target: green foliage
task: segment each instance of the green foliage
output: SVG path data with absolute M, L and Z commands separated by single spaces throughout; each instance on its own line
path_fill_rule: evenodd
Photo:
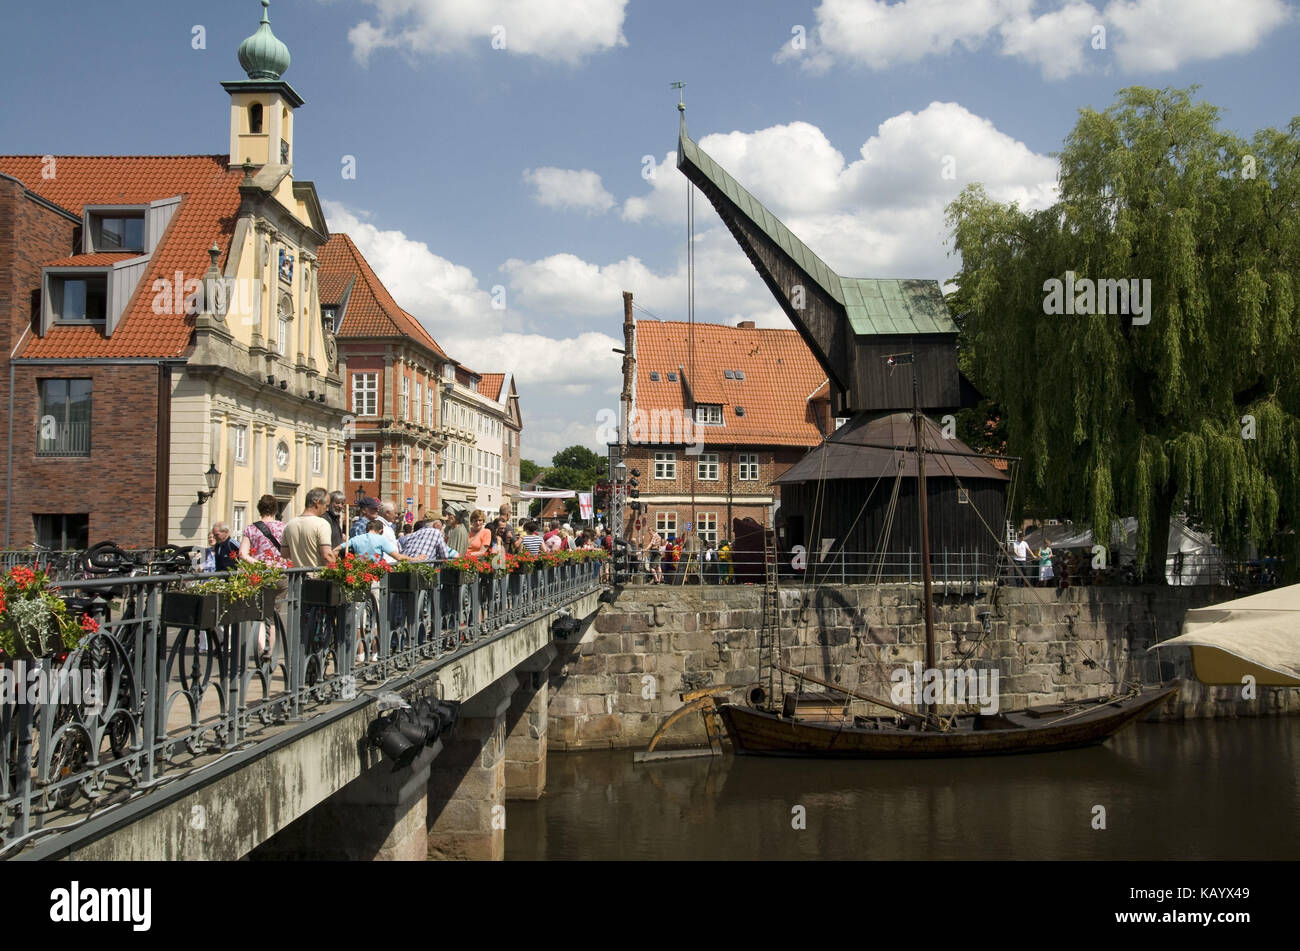
M 604 460 L 596 453 L 581 445 L 573 445 L 558 452 L 553 456 L 552 465 L 556 468 L 570 468 L 580 470 L 591 470 L 603 468 Z
M 1182 510 L 1232 552 L 1251 542 L 1287 555 L 1293 572 L 1297 553 L 1294 527 L 1300 509 L 1300 318 L 1300 117 L 1284 131 L 1265 129 L 1248 142 L 1218 128 L 1218 109 L 1192 100 L 1192 90 L 1132 88 L 1124 89 L 1105 113 L 1084 108 L 1061 153 L 1060 201 L 1039 213 L 993 202 L 978 184 L 967 187 L 947 210 L 962 264 L 949 305 L 962 316 L 962 368 L 1002 409 L 1009 453 L 1023 456 L 1027 504 L 1090 523 L 1105 538 L 1113 518 L 1134 513 L 1139 520 L 1139 554 L 1151 575 L 1162 562 L 1169 515 Z M 1049 315 L 1043 307 L 1050 279 L 1063 280 L 1067 269 L 1081 278 L 1151 280 L 1149 324 L 1119 315 Z M 1253 416 L 1255 438 L 1242 438 L 1250 423 Z
M 525 459 L 521 459 L 520 464 L 520 478 L 523 483 L 529 483 L 535 480 L 539 474 L 543 471 L 541 466 L 531 460 Z

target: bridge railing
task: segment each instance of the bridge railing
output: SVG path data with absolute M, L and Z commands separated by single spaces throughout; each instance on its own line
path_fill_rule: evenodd
M 949 590 L 977 590 L 983 583 L 1065 586 L 1139 584 L 1137 573 L 1131 560 L 1121 565 L 1096 561 L 1091 552 L 1078 550 L 1056 551 L 1051 575 L 1044 580 L 1038 559 L 1016 564 L 1008 554 L 958 549 L 933 551 L 930 560 L 932 582 Z M 784 583 L 817 584 L 910 583 L 922 580 L 921 554 L 918 550 L 874 552 L 830 550 L 824 553 L 814 550 L 787 550 L 780 554 L 779 572 Z M 1229 585 L 1242 591 L 1278 585 L 1282 567 L 1279 559 L 1264 559 L 1251 562 L 1234 561 L 1217 552 L 1171 554 L 1166 561 L 1166 583 L 1178 586 Z M 698 569 L 682 555 L 673 571 L 665 561 L 658 564 L 663 575 L 673 583 L 703 579 L 705 583 L 763 582 L 762 555 L 735 554 L 730 562 L 700 560 Z M 648 572 L 643 553 L 632 561 L 630 573 L 633 582 L 643 580 Z
M 95 809 L 97 801 L 124 799 L 139 789 L 166 782 L 223 754 L 268 739 L 274 726 L 324 713 L 334 701 L 352 699 L 358 691 L 434 661 L 471 649 L 486 640 L 551 613 L 599 587 L 600 562 L 540 566 L 531 572 L 466 578 L 445 570 L 431 586 L 404 574 L 387 574 L 358 600 L 339 603 L 338 588 L 319 578 L 317 569 L 290 569 L 282 589 L 265 603 L 261 620 L 209 624 L 194 613 L 194 601 L 176 598 L 191 581 L 223 577 L 223 573 L 66 581 L 55 585 L 73 609 L 97 618 L 100 629 L 69 653 L 26 661 L 0 658 L 0 858 L 21 841 L 58 830 Z

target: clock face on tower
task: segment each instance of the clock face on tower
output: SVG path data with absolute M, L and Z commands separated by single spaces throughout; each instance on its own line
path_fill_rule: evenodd
M 289 461 L 289 449 L 286 443 L 282 441 L 276 446 L 276 458 L 277 466 L 282 470 L 287 469 Z

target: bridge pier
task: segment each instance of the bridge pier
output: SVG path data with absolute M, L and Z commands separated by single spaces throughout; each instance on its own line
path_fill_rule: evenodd
M 516 668 L 521 684 L 512 697 L 506 721 L 507 733 L 505 747 L 505 796 L 507 800 L 535 800 L 540 798 L 545 790 L 547 766 L 547 726 L 549 715 L 548 669 L 559 648 L 552 642 Z
M 520 680 L 511 672 L 490 685 L 461 706 L 459 722 L 430 773 L 427 790 L 427 810 L 426 857 L 431 860 L 503 860 L 505 842 L 505 783 L 507 715 Z
M 249 858 L 277 860 L 424 860 L 428 789 L 433 765 L 441 750 L 441 741 L 422 751 L 409 767 L 394 772 L 390 763 L 381 761 L 257 848 Z

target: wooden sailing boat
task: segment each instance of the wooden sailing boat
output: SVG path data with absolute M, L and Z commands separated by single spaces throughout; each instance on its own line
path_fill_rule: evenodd
M 768 661 L 768 688 L 750 692 L 754 703 L 714 705 L 736 753 L 746 754 L 846 758 L 902 758 L 989 755 L 1055 751 L 1099 744 L 1170 699 L 1178 690 L 1178 685 L 1136 688 L 1122 695 L 1036 707 L 1005 713 L 938 716 L 931 705 L 919 713 Z M 914 373 L 914 446 L 917 457 L 918 497 L 927 670 L 936 670 L 928 514 L 922 418 L 916 398 L 916 378 Z M 847 717 L 847 701 L 839 711 L 836 704 L 820 703 L 809 716 L 801 699 L 802 682 L 815 683 L 842 695 L 889 709 L 894 715 Z M 796 679 L 796 690 L 783 696 L 780 710 L 771 705 L 771 673 L 775 669 Z M 911 364 L 911 353 L 891 356 L 891 366 Z M 774 566 L 769 568 L 768 588 L 774 587 Z

